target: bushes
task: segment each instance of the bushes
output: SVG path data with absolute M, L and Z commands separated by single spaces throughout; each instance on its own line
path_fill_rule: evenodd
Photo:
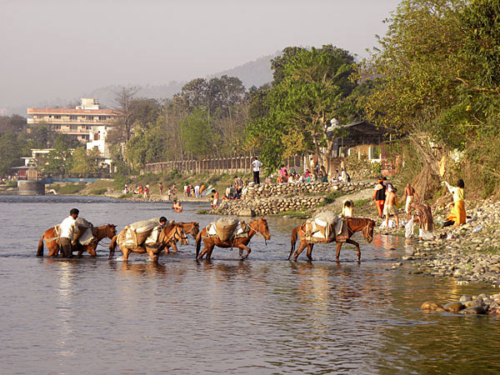
M 59 190 L 58 188 L 58 193 L 61 194 L 75 194 L 79 192 L 85 188 L 85 184 L 77 184 L 75 185 L 71 185 L 61 186 Z
M 107 192 L 107 188 L 103 188 L 99 189 L 96 189 L 91 191 L 91 194 L 94 195 L 103 195 Z

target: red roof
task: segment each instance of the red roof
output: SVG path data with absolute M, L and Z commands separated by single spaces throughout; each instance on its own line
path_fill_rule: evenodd
M 119 111 L 108 109 L 73 109 L 53 108 L 55 109 L 49 108 L 27 108 L 27 114 L 53 114 L 82 115 L 112 115 L 117 116 L 121 113 Z

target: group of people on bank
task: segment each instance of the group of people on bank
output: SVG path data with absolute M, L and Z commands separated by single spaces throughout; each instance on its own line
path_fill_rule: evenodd
M 422 239 L 434 239 L 433 235 L 434 223 L 430 206 L 422 201 L 411 184 L 407 184 L 402 199 L 405 205 L 405 211 L 407 218 L 412 223 L 419 223 L 420 232 L 419 237 Z M 372 200 L 377 208 L 379 218 L 385 218 L 385 226 L 389 229 L 389 217 L 394 215 L 396 228 L 400 227 L 399 226 L 397 190 L 392 183 L 384 177 L 379 179 L 372 196 Z M 464 182 L 461 178 L 457 183 L 456 187 L 452 186 L 446 181 L 442 182 L 453 197 L 453 202 L 447 206 L 452 207 L 451 211 L 442 227 L 451 226 L 458 226 L 466 223 Z

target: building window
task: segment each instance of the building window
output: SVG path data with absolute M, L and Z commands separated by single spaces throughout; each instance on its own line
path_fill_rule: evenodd
M 87 120 L 92 120 L 95 118 L 92 116 L 86 116 L 87 118 Z
M 70 129 L 73 131 L 77 130 L 77 125 L 70 125 Z
M 56 115 L 55 114 L 54 119 L 61 119 L 61 116 L 60 115 Z
M 106 121 L 107 119 L 107 117 L 105 116 L 99 116 L 99 120 L 102 121 Z
M 70 118 L 70 120 L 77 120 L 77 116 L 75 115 L 71 115 Z

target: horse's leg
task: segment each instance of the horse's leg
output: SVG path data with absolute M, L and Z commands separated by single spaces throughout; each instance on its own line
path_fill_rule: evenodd
M 170 244 L 171 243 L 166 243 L 165 246 L 164 250 L 165 254 L 169 254 Z
M 206 260 L 211 260 L 211 256 L 214 248 L 215 247 L 215 243 L 211 243 L 207 246 L 206 247 Z
M 131 251 L 128 248 L 124 247 L 120 247 L 120 249 L 122 252 L 123 256 L 123 260 L 128 260 L 128 257 Z
M 339 258 L 341 249 L 343 242 L 336 242 L 337 247 L 336 254 L 336 261 L 339 262 Z
M 360 244 L 355 241 L 351 239 L 347 239 L 346 242 L 351 244 L 355 245 L 357 249 L 358 261 L 359 262 L 361 257 L 361 253 L 359 245 Z
M 251 249 L 249 247 L 242 243 L 241 243 L 237 245 L 240 250 L 240 255 L 242 260 L 247 259 L 250 253 L 251 253 Z M 246 250 L 247 252 L 245 256 L 241 256 L 242 252 L 242 250 Z
M 154 252 L 151 248 L 147 247 L 146 246 L 146 250 L 151 260 L 152 261 L 156 263 L 158 262 L 158 254 Z
M 307 249 L 308 247 L 307 254 L 307 258 L 312 261 L 312 252 L 314 244 L 310 243 L 312 244 L 308 244 Z
M 178 252 L 178 248 L 177 248 L 175 240 L 174 242 L 173 240 L 170 244 L 173 252 L 176 253 Z
M 52 256 L 57 257 L 59 252 L 59 243 L 58 245 L 56 241 L 52 241 L 48 243 L 46 243 L 48 250 L 48 256 Z
M 296 261 L 301 252 L 308 246 L 307 242 L 304 240 L 300 240 L 299 247 L 295 252 L 294 259 L 292 260 Z

